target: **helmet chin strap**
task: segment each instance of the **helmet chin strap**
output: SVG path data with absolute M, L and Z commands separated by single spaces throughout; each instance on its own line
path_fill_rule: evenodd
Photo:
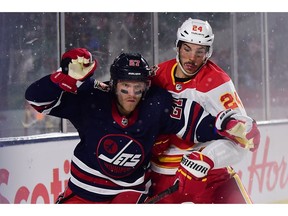
M 178 66 L 179 66 L 181 70 L 186 76 L 191 77 L 198 73 L 206 63 L 208 59 L 209 58 L 206 58 L 202 65 L 193 73 L 191 74 L 192 73 L 187 73 L 182 66 L 182 65 L 179 59 L 179 53 L 177 50 L 176 59 L 177 63 L 178 61 Z

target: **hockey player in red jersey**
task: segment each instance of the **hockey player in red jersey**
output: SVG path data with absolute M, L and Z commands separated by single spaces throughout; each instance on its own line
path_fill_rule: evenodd
M 122 53 L 115 59 L 110 68 L 111 79 L 105 83 L 101 83 L 91 77 L 96 69 L 96 62 L 88 50 L 81 48 L 75 48 L 63 54 L 60 68 L 54 73 L 47 75 L 31 84 L 25 92 L 25 97 L 29 104 L 38 111 L 49 115 L 69 119 L 79 133 L 80 141 L 75 148 L 71 162 L 71 176 L 68 182 L 68 187 L 59 197 L 56 203 L 143 203 L 147 197 L 151 186 L 150 169 L 151 151 L 156 138 L 160 134 L 175 134 L 189 142 L 202 142 L 222 138 L 226 136 L 236 140 L 241 138 L 246 139 L 245 133 L 230 134 L 232 128 L 237 129 L 243 122 L 240 118 L 227 110 L 216 118 L 204 111 L 200 105 L 188 99 L 178 99 L 175 104 L 171 95 L 167 90 L 156 86 L 150 87 L 149 80 L 150 69 L 148 63 L 140 54 Z M 252 122 L 249 119 L 243 123 Z M 224 120 L 229 123 L 222 124 Z
M 251 200 L 240 180 L 237 174 L 230 166 L 240 161 L 247 152 L 256 150 L 260 141 L 260 135 L 255 121 L 249 127 L 248 131 L 255 136 L 248 145 L 239 145 L 228 139 L 222 139 L 193 145 L 180 139 L 173 135 L 160 137 L 155 144 L 154 151 L 154 156 L 152 162 L 153 178 L 153 190 L 155 195 L 169 187 L 178 179 L 180 184 L 180 189 L 176 192 L 159 201 L 159 203 L 179 203 L 183 202 L 204 203 L 251 203 Z M 246 112 L 232 81 L 225 71 L 224 71 L 215 63 L 209 60 L 212 54 L 213 48 L 214 35 L 211 27 L 207 21 L 188 18 L 177 31 L 176 49 L 177 48 L 176 59 L 172 59 L 154 66 L 153 71 L 152 84 L 160 86 L 168 90 L 176 98 L 187 98 L 194 100 L 202 106 L 205 110 L 213 115 L 217 115 L 221 111 L 227 109 L 233 109 L 233 111 L 242 115 L 246 115 Z M 199 163 L 203 163 L 209 171 L 204 175 L 196 170 L 188 168 L 187 164 Z M 163 142 L 170 148 L 163 152 Z

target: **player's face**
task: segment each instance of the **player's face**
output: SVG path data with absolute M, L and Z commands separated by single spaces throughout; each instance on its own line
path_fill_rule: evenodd
M 195 44 L 188 43 L 184 43 L 180 46 L 179 51 L 179 59 L 181 64 L 183 68 L 188 74 L 192 74 L 199 69 L 200 66 L 204 63 L 206 56 L 206 46 L 203 46 Z M 176 75 L 180 77 L 180 78 L 184 76 L 185 78 L 185 74 L 181 73 Z M 182 71 L 180 69 L 178 73 Z
M 116 93 L 118 101 L 118 106 L 119 112 L 123 115 L 128 115 L 133 111 L 134 111 L 140 100 L 144 91 L 145 91 L 146 85 L 144 82 L 134 81 L 126 81 L 122 80 L 124 81 L 118 81 L 116 87 Z

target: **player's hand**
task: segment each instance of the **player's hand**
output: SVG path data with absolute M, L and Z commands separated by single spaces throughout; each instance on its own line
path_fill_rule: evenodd
M 159 135 L 154 143 L 152 150 L 152 155 L 155 156 L 159 156 L 163 154 L 168 148 L 170 146 L 170 142 L 169 135 Z
M 98 80 L 94 80 L 94 88 L 97 89 L 98 89 L 105 92 L 109 92 L 111 90 L 109 85 L 106 84 Z
M 251 118 L 250 117 L 239 114 L 236 111 L 229 109 L 221 112 L 217 115 L 216 120 L 216 124 L 215 124 L 218 134 L 227 138 L 233 141 L 239 145 L 244 148 L 246 148 L 253 152 L 254 151 L 256 151 L 259 145 L 260 141 L 260 132 L 257 126 L 257 125 L 256 121 Z
M 60 67 L 56 72 L 52 73 L 50 77 L 52 81 L 65 91 L 77 94 L 77 90 L 83 82 L 87 79 L 92 76 L 97 66 L 96 61 L 92 59 L 91 53 L 87 50 L 83 48 L 76 48 L 65 52 L 62 56 Z
M 183 155 L 180 165 L 177 172 L 176 173 L 177 180 L 179 181 L 179 192 L 184 194 L 182 195 L 189 194 L 196 194 L 201 192 L 205 189 L 207 180 L 206 176 L 208 175 L 209 170 L 210 170 L 214 167 L 214 163 L 209 157 L 202 154 L 202 153 L 198 152 L 194 151 L 196 152 L 193 152 L 189 155 Z
M 62 72 L 77 80 L 83 81 L 84 80 L 88 77 L 92 76 L 97 66 L 97 63 L 93 58 L 91 54 L 87 49 L 83 48 L 76 48 L 66 52 L 62 55 L 60 67 L 62 68 Z

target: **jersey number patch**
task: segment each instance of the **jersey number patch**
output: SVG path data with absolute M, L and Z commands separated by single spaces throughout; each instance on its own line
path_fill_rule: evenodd
M 235 91 L 234 93 L 234 97 L 231 93 L 227 93 L 221 96 L 220 99 L 220 100 L 225 108 L 226 109 L 230 109 L 228 108 L 234 109 L 238 108 L 238 104 L 241 104 L 239 105 L 243 106 L 241 102 L 237 93 Z

